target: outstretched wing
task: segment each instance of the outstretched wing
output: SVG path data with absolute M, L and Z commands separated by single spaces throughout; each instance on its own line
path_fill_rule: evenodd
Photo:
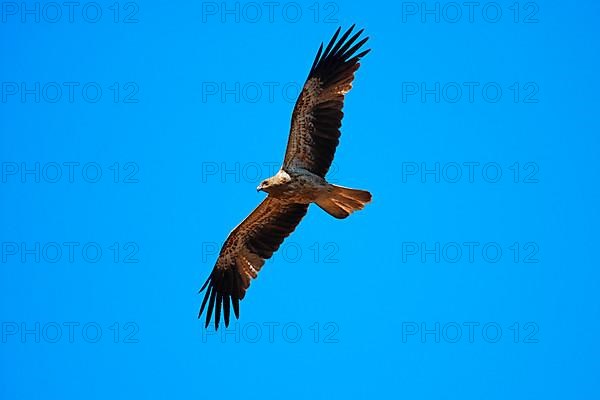
M 351 89 L 355 71 L 360 67 L 359 60 L 371 49 L 355 54 L 368 39 L 367 37 L 354 44 L 364 30 L 360 30 L 350 38 L 354 25 L 338 39 L 341 27 L 336 32 L 324 51 L 321 44 L 307 79 L 295 105 L 292 117 L 291 127 L 283 167 L 299 167 L 304 168 L 324 178 L 331 165 L 339 141 L 344 95 Z
M 233 307 L 236 318 L 239 318 L 239 301 L 243 299 L 250 284 L 250 279 L 255 278 L 266 260 L 277 250 L 283 241 L 296 227 L 308 210 L 308 204 L 285 203 L 269 195 L 253 212 L 230 233 L 222 248 L 215 266 L 200 291 L 206 290 L 198 317 L 200 318 L 208 301 L 205 327 L 208 327 L 214 310 L 215 318 L 215 329 L 218 329 L 222 309 L 226 328 L 229 323 L 230 307 Z

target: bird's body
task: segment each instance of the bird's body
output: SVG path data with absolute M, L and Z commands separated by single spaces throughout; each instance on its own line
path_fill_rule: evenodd
M 325 49 L 322 44 L 314 61 L 306 82 L 294 108 L 291 127 L 283 165 L 276 175 L 261 182 L 257 189 L 269 194 L 254 211 L 232 231 L 224 243 L 214 268 L 201 290 L 207 289 L 200 310 L 199 317 L 207 304 L 206 327 L 215 311 L 215 329 L 218 329 L 222 310 L 226 327 L 229 323 L 230 307 L 239 318 L 239 301 L 243 299 L 252 279 L 256 278 L 266 259 L 270 258 L 284 240 L 295 228 L 306 213 L 310 204 L 314 203 L 331 215 L 339 219 L 345 218 L 355 211 L 360 210 L 371 200 L 371 194 L 367 191 L 342 187 L 328 183 L 325 177 L 331 165 L 339 141 L 344 95 L 351 89 L 355 71 L 360 67 L 359 61 L 369 50 L 356 54 L 368 38 L 355 42 L 361 34 L 362 30 L 350 37 L 354 25 L 338 39 L 339 28 Z
M 307 204 L 314 202 L 328 190 L 329 186 L 325 179 L 301 167 L 293 167 L 279 170 L 277 174 L 265 181 L 274 183 L 269 186 L 259 186 L 259 190 L 263 190 L 279 200 L 303 204 Z

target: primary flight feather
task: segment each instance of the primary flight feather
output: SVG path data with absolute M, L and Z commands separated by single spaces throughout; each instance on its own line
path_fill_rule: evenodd
M 199 313 L 199 319 L 206 308 L 206 328 L 214 314 L 214 325 L 217 330 L 222 315 L 227 328 L 232 307 L 236 318 L 239 318 L 239 302 L 243 299 L 252 279 L 256 278 L 263 265 L 297 226 L 306 213 L 310 203 L 314 203 L 336 218 L 345 218 L 371 201 L 371 194 L 367 191 L 347 188 L 330 184 L 324 178 L 331 165 L 339 141 L 344 95 L 350 91 L 360 60 L 370 49 L 358 53 L 369 37 L 358 40 L 364 30 L 352 34 L 354 25 L 339 38 L 341 27 L 335 33 L 324 50 L 321 44 L 293 111 L 290 131 L 283 165 L 276 175 L 263 181 L 256 189 L 269 194 L 254 211 L 231 232 L 223 245 L 215 266 L 200 291 L 206 290 Z

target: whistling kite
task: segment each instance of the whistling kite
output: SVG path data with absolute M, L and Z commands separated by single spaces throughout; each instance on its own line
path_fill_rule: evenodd
M 243 299 L 250 284 L 251 278 L 255 278 L 266 260 L 277 250 L 283 241 L 295 228 L 306 213 L 310 203 L 314 203 L 336 218 L 346 218 L 354 211 L 362 209 L 371 199 L 371 194 L 367 191 L 352 189 L 329 184 L 325 179 L 339 141 L 344 95 L 351 90 L 355 72 L 360 67 L 359 60 L 371 50 L 366 50 L 354 55 L 368 39 L 367 37 L 354 44 L 364 30 L 361 30 L 349 38 L 354 25 L 338 39 L 339 27 L 323 52 L 323 42 L 317 53 L 309 74 L 293 110 L 290 132 L 283 165 L 276 175 L 263 181 L 256 189 L 268 193 L 267 198 L 243 221 L 231 232 L 224 244 L 212 272 L 200 291 L 207 289 L 200 310 L 199 319 L 208 301 L 206 323 L 208 328 L 214 309 L 215 317 L 215 329 L 218 329 L 222 308 L 226 327 L 229 323 L 231 305 L 237 318 L 239 318 L 239 301 Z

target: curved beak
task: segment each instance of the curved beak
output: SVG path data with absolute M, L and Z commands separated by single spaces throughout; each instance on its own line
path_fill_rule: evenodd
M 262 186 L 260 185 L 256 188 L 257 192 L 258 192 L 262 190 Z

